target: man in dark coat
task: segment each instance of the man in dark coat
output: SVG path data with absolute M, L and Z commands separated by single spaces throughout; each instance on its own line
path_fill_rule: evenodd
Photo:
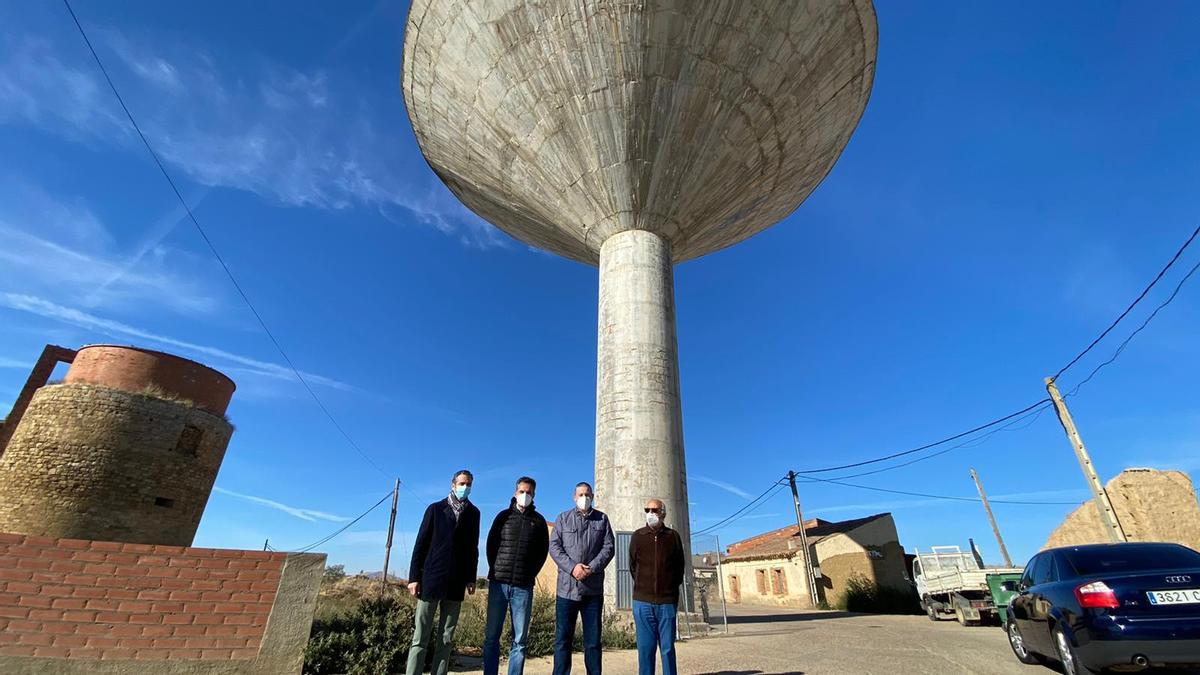
M 513 628 L 508 671 L 509 675 L 523 675 L 526 641 L 532 610 L 534 584 L 548 554 L 549 536 L 546 520 L 534 508 L 533 501 L 536 485 L 534 479 L 523 475 L 518 481 L 510 507 L 497 515 L 488 533 L 487 552 L 489 566 L 488 605 L 483 652 L 483 675 L 499 675 L 500 639 L 507 614 L 511 614 Z
M 432 671 L 436 675 L 445 675 L 448 670 L 454 634 L 465 593 L 474 593 L 479 554 L 480 511 L 468 501 L 473 478 L 470 471 L 462 470 L 453 475 L 450 496 L 427 506 L 416 540 L 410 565 L 408 590 L 418 599 L 415 611 L 414 632 L 407 663 L 406 675 L 419 675 L 423 672 L 430 635 L 434 628 L 435 611 L 439 616 L 436 631 L 436 642 Z
M 665 525 L 666 507 L 660 499 L 650 499 L 644 509 L 647 526 L 634 531 L 629 543 L 629 564 L 633 582 L 633 608 L 640 675 L 654 675 L 655 669 L 656 650 L 661 652 L 663 675 L 677 675 L 675 647 L 677 605 L 685 571 L 685 549 L 679 533 Z

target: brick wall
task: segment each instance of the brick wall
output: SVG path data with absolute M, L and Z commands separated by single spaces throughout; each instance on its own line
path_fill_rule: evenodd
M 0 656 L 69 657 L 73 659 L 189 659 L 222 660 L 254 659 L 258 654 L 288 554 L 60 539 L 0 533 Z

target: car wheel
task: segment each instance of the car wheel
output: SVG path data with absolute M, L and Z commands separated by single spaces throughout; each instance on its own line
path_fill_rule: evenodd
M 1022 663 L 1031 665 L 1040 663 L 1040 659 L 1026 648 L 1024 640 L 1020 634 L 1015 622 L 1010 619 L 1006 627 L 1006 631 L 1011 649 L 1018 660 Z
M 1077 653 L 1065 631 L 1061 626 L 1056 626 L 1053 630 L 1053 639 L 1059 660 L 1066 675 L 1088 675 L 1091 671 L 1080 661 Z

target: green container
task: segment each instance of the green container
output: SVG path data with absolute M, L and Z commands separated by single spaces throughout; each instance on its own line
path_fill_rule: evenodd
M 1007 581 L 1020 581 L 1022 573 L 999 573 L 986 575 L 987 584 L 994 604 L 1002 626 L 1007 626 L 1009 605 L 1013 597 L 1019 593 L 1013 591 L 1005 591 L 1000 586 Z

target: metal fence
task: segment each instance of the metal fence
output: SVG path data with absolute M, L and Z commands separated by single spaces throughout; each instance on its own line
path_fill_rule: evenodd
M 724 555 L 719 539 L 716 535 L 693 536 L 691 541 L 692 559 L 692 574 L 690 579 L 685 579 L 685 584 L 691 583 L 693 612 L 704 620 L 713 631 L 728 632 L 727 607 L 727 593 L 722 572 L 722 559 Z

